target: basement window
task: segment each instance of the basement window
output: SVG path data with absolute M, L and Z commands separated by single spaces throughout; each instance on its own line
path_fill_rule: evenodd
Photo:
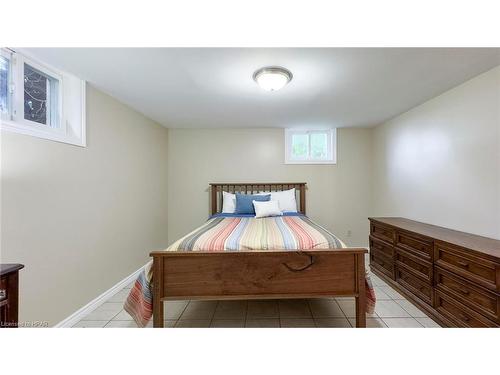
M 10 60 L 8 57 L 9 55 L 1 51 L 0 58 L 0 114 L 2 119 L 7 118 L 9 114 L 10 110 L 9 92 L 10 72 Z
M 42 63 L 21 52 L 3 48 L 0 55 L 0 108 L 2 131 L 8 131 L 80 146 L 86 146 L 85 129 L 85 81 Z
M 285 129 L 285 164 L 336 164 L 336 129 L 309 129 L 305 130 L 291 129 Z

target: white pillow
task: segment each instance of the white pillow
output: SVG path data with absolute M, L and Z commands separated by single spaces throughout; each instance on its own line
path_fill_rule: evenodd
M 234 194 L 223 191 L 223 198 L 222 213 L 233 213 L 235 212 L 236 202 L 236 195 Z
M 253 200 L 253 205 L 256 213 L 255 217 L 258 218 L 273 216 L 281 216 L 282 214 L 281 210 L 280 209 L 278 201 L 273 201 L 273 200 L 261 202 L 262 201 L 257 201 Z
M 271 201 L 279 201 L 279 206 L 282 212 L 297 212 L 297 204 L 296 199 L 295 188 L 288 190 L 275 192 L 271 192 Z

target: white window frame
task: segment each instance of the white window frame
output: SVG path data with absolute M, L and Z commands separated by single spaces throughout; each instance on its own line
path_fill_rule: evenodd
M 12 92 L 12 68 L 11 53 L 6 50 L 7 49 L 0 48 L 0 56 L 8 60 L 9 66 L 8 77 L 7 77 L 9 81 L 7 85 L 8 95 L 7 100 L 8 114 L 0 113 L 1 120 L 10 120 L 10 117 L 13 110 L 12 105 L 13 100 L 11 96 Z
M 1 130 L 32 136 L 79 146 L 86 147 L 86 106 L 85 102 L 86 90 L 86 85 L 85 81 L 41 62 L 22 51 L 2 48 L 0 52 L 10 60 L 9 89 L 9 99 L 10 113 L 1 118 Z M 24 118 L 24 71 L 26 63 L 35 69 L 57 80 L 58 84 L 56 123 L 44 125 Z
M 320 128 L 300 129 L 290 128 L 285 130 L 285 164 L 336 164 L 336 154 L 337 150 L 336 135 L 336 128 Z M 310 151 L 310 135 L 316 133 L 327 134 L 327 159 L 317 159 L 309 157 L 302 159 L 293 158 L 292 153 L 292 136 L 296 134 L 307 135 L 309 140 L 309 153 Z

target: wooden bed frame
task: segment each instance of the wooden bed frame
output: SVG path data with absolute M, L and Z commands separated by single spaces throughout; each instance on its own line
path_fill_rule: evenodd
M 150 254 L 153 258 L 153 327 L 164 327 L 164 300 L 194 300 L 282 299 L 305 298 L 322 298 L 344 296 L 355 296 L 356 316 L 356 327 L 366 327 L 365 261 L 364 255 L 368 251 L 363 248 L 346 248 L 340 249 L 285 251 L 193 252 L 177 252 L 155 251 Z M 254 193 L 264 191 L 280 191 L 295 188 L 298 196 L 299 212 L 305 214 L 305 195 L 306 183 L 211 183 L 211 214 L 221 212 L 223 191 L 230 192 Z

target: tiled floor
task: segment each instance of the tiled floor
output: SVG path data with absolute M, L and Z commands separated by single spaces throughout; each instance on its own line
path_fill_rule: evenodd
M 165 302 L 165 327 L 253 327 L 267 328 L 290 327 L 355 327 L 355 315 L 354 298 L 331 298 L 329 299 L 293 300 L 225 301 L 173 301 Z M 379 278 L 372 274 L 371 278 L 374 285 L 377 297 L 375 312 L 367 317 L 367 327 L 382 328 L 439 327 L 436 323 Z M 137 327 L 132 319 L 122 308 L 131 286 L 129 285 L 79 322 L 73 327 Z M 152 322 L 147 326 L 152 328 Z

